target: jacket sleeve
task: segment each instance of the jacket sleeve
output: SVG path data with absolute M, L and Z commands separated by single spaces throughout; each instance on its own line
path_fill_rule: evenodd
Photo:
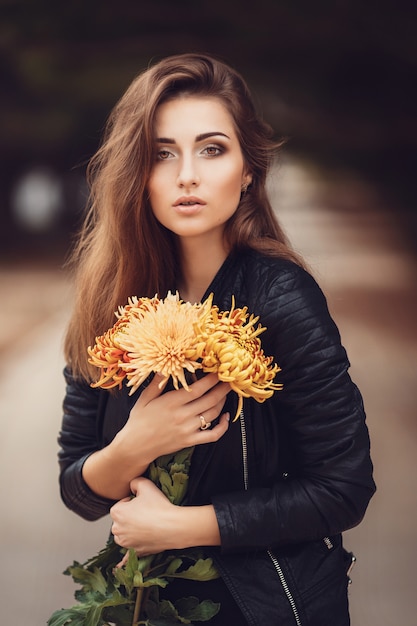
M 278 476 L 275 485 L 267 488 L 250 488 L 246 491 L 217 496 L 212 499 L 220 529 L 223 552 L 272 547 L 318 539 L 342 532 L 360 523 L 374 490 L 369 439 L 361 395 L 348 374 L 349 363 L 336 326 L 330 316 L 324 296 L 312 277 L 302 270 L 292 268 L 268 285 L 268 299 L 263 308 L 261 321 L 268 329 L 268 345 L 282 369 L 279 376 L 284 385 L 283 390 L 265 402 L 274 404 L 273 413 L 282 423 L 282 430 L 286 432 L 295 458 L 295 471 L 287 477 Z
M 103 404 L 108 397 L 99 390 L 92 389 L 88 383 L 75 379 L 67 367 L 64 372 L 66 383 L 66 393 L 63 405 L 63 419 L 58 441 L 60 448 L 58 455 L 60 470 L 60 487 L 62 499 L 66 506 L 85 519 L 90 520 L 95 520 L 107 514 L 114 502 L 99 496 L 92 491 L 83 479 L 82 471 L 83 465 L 88 456 L 99 448 L 98 417 L 103 409 Z

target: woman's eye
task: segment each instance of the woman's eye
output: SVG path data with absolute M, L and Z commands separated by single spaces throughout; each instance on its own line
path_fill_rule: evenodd
M 223 149 L 221 147 L 213 145 L 211 145 L 204 148 L 203 153 L 208 156 L 210 157 L 217 156 L 223 153 Z
M 171 154 L 168 150 L 164 149 L 162 149 L 157 152 L 157 159 L 160 160 L 167 160 L 171 155 Z

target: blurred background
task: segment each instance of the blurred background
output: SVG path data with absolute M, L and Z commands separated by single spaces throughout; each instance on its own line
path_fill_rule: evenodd
M 352 363 L 352 375 L 365 395 L 378 491 L 361 526 L 346 534 L 345 542 L 359 557 L 351 590 L 352 626 L 415 625 L 415 565 L 417 553 L 417 498 L 414 483 L 416 450 L 416 257 L 417 73 L 416 12 L 405 2 L 342 0 L 260 0 L 256 2 L 167 0 L 74 1 L 62 4 L 48 0 L 0 0 L 0 10 L 0 417 L 2 426 L 0 487 L 3 498 L 0 587 L 2 620 L 11 626 L 44 624 L 54 609 L 73 604 L 73 582 L 60 574 L 70 562 L 90 557 L 102 546 L 109 529 L 109 519 L 92 524 L 78 519 L 60 503 L 57 486 L 56 439 L 60 424 L 63 392 L 61 342 L 71 304 L 71 289 L 64 263 L 81 220 L 86 197 L 85 166 L 97 148 L 107 115 L 134 77 L 152 62 L 170 54 L 189 51 L 214 53 L 245 75 L 263 115 L 287 141 L 280 165 L 269 179 L 272 202 L 296 247 L 306 258 L 326 294 Z

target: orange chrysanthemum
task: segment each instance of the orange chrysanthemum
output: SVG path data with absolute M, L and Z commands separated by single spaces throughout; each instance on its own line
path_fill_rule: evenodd
M 112 328 L 107 331 L 104 335 L 96 338 L 96 344 L 92 347 L 88 347 L 89 363 L 101 369 L 101 375 L 98 381 L 90 386 L 95 387 L 101 387 L 105 389 L 110 389 L 117 386 L 120 387 L 122 382 L 126 376 L 126 372 L 119 366 L 125 359 L 125 351 L 117 344 L 117 336 L 127 322 L 118 320 Z
M 118 307 L 118 310 L 115 314 L 118 319 L 122 322 L 127 322 L 133 318 L 141 318 L 143 313 L 149 309 L 150 306 L 156 309 L 160 301 L 156 295 L 152 298 L 138 298 L 135 296 L 129 297 L 127 305 Z
M 131 318 L 139 318 L 148 306 L 157 306 L 158 298 L 147 299 L 133 297 L 128 299 L 128 303 L 125 307 L 120 307 L 115 314 L 118 319 L 114 325 L 101 336 L 96 338 L 94 347 L 88 347 L 89 363 L 101 369 L 101 375 L 98 381 L 91 386 L 109 389 L 119 386 L 126 377 L 126 372 L 121 366 L 122 363 L 127 361 L 128 357 L 125 351 L 120 345 L 117 338 L 124 332 L 128 323 Z

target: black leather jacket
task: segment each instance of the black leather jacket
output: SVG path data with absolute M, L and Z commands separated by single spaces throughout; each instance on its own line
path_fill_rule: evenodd
M 261 336 L 264 353 L 274 357 L 282 369 L 277 378 L 285 387 L 263 404 L 245 399 L 243 414 L 218 443 L 198 447 L 194 453 L 189 486 L 189 504 L 213 503 L 221 532 L 222 548 L 210 550 L 226 584 L 251 626 L 346 626 L 349 622 L 347 606 L 345 554 L 340 533 L 360 523 L 375 488 L 369 451 L 369 440 L 361 396 L 347 373 L 349 363 L 337 329 L 329 314 L 324 296 L 314 280 L 309 274 L 291 262 L 247 251 L 230 255 L 207 290 L 221 310 L 230 309 L 233 294 L 238 307 L 247 306 L 267 329 Z M 113 394 L 76 382 L 66 370 L 67 388 L 60 441 L 61 493 L 66 505 L 87 519 L 96 519 L 108 513 L 112 502 L 95 495 L 82 480 L 82 466 L 87 456 L 110 442 L 125 422 L 136 397 L 128 397 L 126 390 Z M 237 397 L 231 392 L 228 399 L 232 416 Z

